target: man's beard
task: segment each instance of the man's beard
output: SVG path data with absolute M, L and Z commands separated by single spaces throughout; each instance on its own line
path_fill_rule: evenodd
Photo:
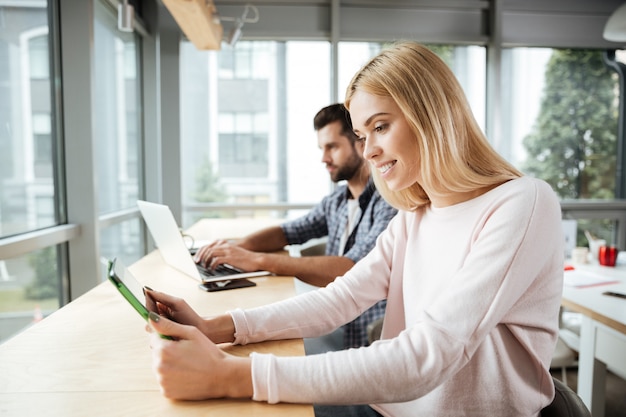
M 331 174 L 331 180 L 336 183 L 343 180 L 351 180 L 359 171 L 364 161 L 360 158 L 356 152 L 354 152 L 352 157 L 341 167 L 339 167 L 337 171 Z

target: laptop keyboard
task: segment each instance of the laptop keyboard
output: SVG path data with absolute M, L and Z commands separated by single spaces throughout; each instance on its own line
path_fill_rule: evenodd
M 244 272 L 244 271 L 234 267 L 222 264 L 219 265 L 215 268 L 207 268 L 199 264 L 196 264 L 197 269 L 199 270 L 200 274 L 209 277 L 213 277 L 228 276 Z M 197 248 L 193 248 L 189 250 L 192 257 L 197 252 Z
M 244 272 L 236 268 L 227 266 L 222 264 L 213 269 L 206 268 L 196 263 L 196 265 L 201 274 L 207 276 L 211 277 L 222 276 L 227 276 Z

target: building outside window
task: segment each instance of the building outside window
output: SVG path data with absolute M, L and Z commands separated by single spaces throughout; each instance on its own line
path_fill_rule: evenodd
M 95 10 L 94 32 L 95 42 L 95 105 L 94 119 L 95 125 L 95 144 L 97 151 L 96 161 L 99 215 L 104 215 L 131 208 L 136 208 L 136 202 L 141 194 L 142 129 L 140 115 L 141 108 L 140 100 L 139 44 L 137 34 L 122 32 L 117 29 L 117 17 L 101 3 L 97 2 Z M 141 257 L 144 252 L 141 235 L 141 219 L 134 218 L 101 229 L 100 242 L 100 255 L 107 258 L 119 258 L 125 264 L 129 265 Z
M 317 111 L 330 103 L 330 46 L 328 42 L 306 42 L 240 41 L 233 47 L 224 46 L 220 51 L 198 51 L 188 42 L 181 43 L 181 118 L 183 182 L 183 199 L 186 204 L 213 202 L 236 204 L 273 202 L 310 203 L 321 199 L 329 190 L 329 177 L 322 164 L 312 120 Z M 185 213 L 183 222 L 187 227 L 200 217 L 266 215 L 266 211 L 251 213 L 248 209 L 236 212 L 221 212 Z M 300 215 L 302 211 L 291 211 L 290 216 Z
M 288 42 L 248 41 L 210 53 L 196 51 L 186 42 L 181 57 L 183 161 L 186 172 L 183 196 L 186 203 L 205 202 L 240 202 L 239 197 L 274 202 L 316 202 L 333 187 L 319 162 L 319 151 L 310 145 L 316 143 L 310 120 L 319 107 L 329 104 L 330 96 L 313 92 L 310 87 L 318 82 L 323 88 L 329 88 L 330 64 L 328 42 Z M 619 85 L 617 74 L 604 63 L 602 50 L 574 50 L 543 48 L 505 48 L 503 52 L 501 130 L 489 137 L 495 148 L 523 172 L 547 180 L 563 200 L 612 200 L 615 196 L 616 182 Z M 486 48 L 479 46 L 430 45 L 453 70 L 464 89 L 479 125 L 486 126 Z M 384 47 L 384 43 L 368 42 L 340 42 L 338 46 L 338 101 L 342 100 L 351 77 L 362 65 Z M 617 241 L 615 218 L 587 219 L 579 218 L 579 245 L 586 245 L 584 229 L 611 242 Z M 219 199 L 195 199 L 207 182 L 199 182 L 196 174 L 202 170 L 212 173 L 212 180 L 219 185 Z M 257 117 L 267 118 L 267 123 L 255 123 Z M 291 211 L 288 216 L 300 215 L 299 211 Z M 203 85 L 201 91 L 192 87 Z M 203 165 L 196 162 L 202 156 Z
M 318 110 L 331 103 L 331 88 L 330 45 L 327 41 L 313 42 L 290 41 L 286 42 L 246 41 L 214 52 L 198 51 L 187 42 L 181 43 L 181 126 L 183 149 L 183 199 L 188 204 L 207 202 L 239 204 L 245 202 L 314 203 L 330 192 L 333 186 L 323 165 L 312 120 Z M 480 123 L 484 126 L 485 80 L 485 48 L 478 47 L 433 46 L 455 70 L 467 91 Z M 343 101 L 347 84 L 359 67 L 384 47 L 383 43 L 341 42 L 339 46 L 339 88 L 337 101 Z M 188 214 L 184 221 L 188 225 L 200 217 L 250 215 L 249 210 L 235 212 Z M 294 217 L 302 214 L 304 210 L 291 210 L 270 215 Z M 207 188 L 215 191 L 211 194 L 203 192 Z M 267 210 L 255 215 L 268 215 Z
M 55 184 L 54 139 L 52 134 L 51 95 L 47 3 L 44 1 L 12 7 L 0 6 L 0 21 L 12 23 L 0 26 L 0 239 L 57 225 L 58 215 L 56 203 L 57 189 Z M 61 281 L 59 265 L 59 246 L 49 246 L 22 256 L 7 258 L 0 256 L 0 342 L 60 307 Z
M 0 6 L 0 21 L 12 24 L 0 26 L 0 239 L 60 225 L 60 202 L 64 197 L 59 193 L 55 177 L 59 176 L 55 150 L 58 146 L 53 129 L 52 94 L 47 2 L 24 2 L 24 6 Z M 116 15 L 103 3 L 96 2 L 94 24 L 96 97 L 94 121 L 96 128 L 98 198 L 100 215 L 105 216 L 133 207 L 141 192 L 142 138 L 140 95 L 139 46 L 137 35 L 117 31 Z M 63 296 L 62 260 L 65 255 L 65 245 L 56 245 L 39 249 L 25 255 L 9 258 L 0 255 L 0 342 L 60 307 Z M 117 257 L 127 264 L 131 264 L 145 253 L 141 237 L 141 220 L 137 218 L 103 226 L 100 236 L 100 254 L 108 258 Z

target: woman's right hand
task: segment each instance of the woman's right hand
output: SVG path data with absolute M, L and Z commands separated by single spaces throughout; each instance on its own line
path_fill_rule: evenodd
M 193 326 L 198 329 L 214 343 L 234 342 L 234 324 L 230 315 L 226 314 L 209 319 L 205 319 L 198 315 L 183 299 L 176 297 L 144 287 L 144 292 L 146 300 L 146 306 L 148 310 L 175 322 L 180 324 Z

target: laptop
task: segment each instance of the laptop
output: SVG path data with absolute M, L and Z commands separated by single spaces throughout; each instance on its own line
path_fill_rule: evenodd
M 232 266 L 224 264 L 215 269 L 207 269 L 195 263 L 180 231 L 173 215 L 168 206 L 150 202 L 139 200 L 137 202 L 143 218 L 162 257 L 166 264 L 204 284 L 211 283 L 221 283 L 248 278 L 271 275 L 269 271 L 260 271 L 246 272 Z

